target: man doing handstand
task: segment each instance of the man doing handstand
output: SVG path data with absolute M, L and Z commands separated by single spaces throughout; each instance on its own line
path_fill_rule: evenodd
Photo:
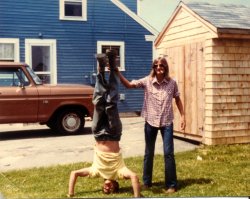
M 122 124 L 119 115 L 117 106 L 118 96 L 118 83 L 119 79 L 115 71 L 116 63 L 116 53 L 114 50 L 110 50 L 104 54 L 98 54 L 97 57 L 99 64 L 93 99 L 93 104 L 95 105 L 92 126 L 92 131 L 96 141 L 94 149 L 94 157 L 92 166 L 78 170 L 72 171 L 70 175 L 68 196 L 70 197 L 74 196 L 74 187 L 78 176 L 83 177 L 87 176 L 94 177 L 102 177 L 104 181 L 103 189 L 104 193 L 118 192 L 119 186 L 117 179 L 131 179 L 132 189 L 133 187 L 134 197 L 140 197 L 140 185 L 138 176 L 133 172 L 127 168 L 123 160 L 121 150 L 119 144 L 122 132 Z M 110 71 L 109 76 L 109 83 L 105 79 L 105 67 L 108 61 Z

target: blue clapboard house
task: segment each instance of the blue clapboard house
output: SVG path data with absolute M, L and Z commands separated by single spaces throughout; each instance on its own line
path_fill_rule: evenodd
M 33 0 L 6 0 L 0 2 L 0 61 L 26 62 L 46 83 L 72 83 L 89 84 L 94 85 L 97 68 L 97 62 L 94 56 L 97 53 L 105 52 L 106 48 L 113 48 L 117 50 L 119 54 L 119 63 L 120 71 L 130 80 L 142 77 L 149 73 L 153 54 L 153 46 L 154 38 L 159 33 L 137 15 L 137 0 L 45 0 L 41 1 Z M 135 89 L 131 90 L 125 89 L 121 84 L 119 107 L 120 112 L 132 112 L 141 110 L 143 98 L 143 91 Z

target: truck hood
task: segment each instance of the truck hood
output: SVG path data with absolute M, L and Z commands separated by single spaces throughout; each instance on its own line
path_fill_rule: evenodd
M 93 95 L 94 89 L 94 88 L 88 85 L 78 84 L 44 84 L 44 87 L 49 88 L 52 95 L 54 94 L 57 95 L 63 94 L 67 95 L 68 94 L 72 94 Z

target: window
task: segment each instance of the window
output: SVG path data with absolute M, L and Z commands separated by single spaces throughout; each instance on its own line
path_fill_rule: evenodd
M 25 74 L 24 73 L 21 69 L 4 69 L 4 68 L 0 70 L 0 86 L 7 87 L 11 86 L 13 87 L 22 86 L 20 85 L 25 85 L 25 86 L 29 85 L 29 81 Z
M 124 42 L 108 41 L 98 41 L 97 44 L 97 53 L 105 53 L 107 49 L 112 49 L 116 50 L 118 54 L 117 57 L 117 66 L 118 66 L 120 71 L 124 71 L 125 69 L 124 61 L 125 59 Z
M 87 0 L 60 0 L 60 19 L 63 20 L 75 20 L 86 21 L 87 19 Z
M 51 39 L 41 39 L 43 40 L 35 39 L 26 39 L 25 42 L 25 61 L 35 72 L 43 82 L 44 83 L 57 83 L 57 70 L 56 51 L 56 40 Z
M 19 41 L 18 39 L 14 39 L 2 38 L 4 39 L 0 39 L 0 61 L 18 62 L 19 60 Z

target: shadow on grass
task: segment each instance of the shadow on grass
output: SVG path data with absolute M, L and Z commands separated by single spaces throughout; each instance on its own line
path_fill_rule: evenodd
M 129 187 L 120 187 L 118 193 L 105 194 L 102 190 L 101 186 L 100 189 L 94 189 L 86 191 L 81 191 L 76 193 L 75 196 L 78 197 L 90 195 L 96 195 L 94 196 L 98 195 L 98 198 L 103 196 L 110 198 L 110 197 L 115 198 L 114 196 L 118 196 L 123 194 L 129 193 L 133 194 L 133 190 L 132 187 L 128 186 Z
M 101 188 L 99 189 L 94 189 L 86 191 L 79 191 L 75 193 L 76 198 L 77 197 L 84 196 L 97 193 L 102 194 L 102 192 Z
M 213 181 L 210 179 L 202 178 L 194 179 L 188 178 L 190 179 L 184 179 L 178 180 L 178 187 L 179 191 L 181 189 L 183 189 L 191 185 L 196 184 L 209 184 Z
M 127 186 L 129 187 L 120 187 L 119 190 L 118 194 L 119 192 L 119 194 L 131 192 L 132 194 L 133 190 L 131 186 Z
M 203 178 L 193 179 L 189 178 L 187 179 L 182 179 L 178 180 L 178 185 L 177 189 L 180 190 L 185 188 L 194 184 L 209 184 L 213 181 L 210 179 Z M 154 182 L 152 188 L 149 189 L 154 193 L 158 193 L 163 191 L 161 190 L 165 188 L 165 183 L 163 182 L 156 182 L 155 184 Z

